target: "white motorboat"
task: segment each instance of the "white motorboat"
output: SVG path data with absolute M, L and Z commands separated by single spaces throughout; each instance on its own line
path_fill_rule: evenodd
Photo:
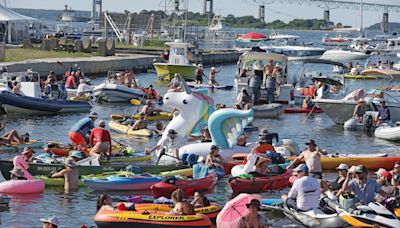
M 254 112 L 254 117 L 261 118 L 277 118 L 282 114 L 284 110 L 284 106 L 282 104 L 272 103 L 270 104 L 266 104 L 258 106 L 254 106 L 253 108 Z
M 144 93 L 141 89 L 137 88 L 130 88 L 123 85 L 120 85 L 106 81 L 106 82 L 103 83 L 97 86 L 93 89 L 93 94 L 98 100 L 100 99 L 109 102 L 128 102 L 132 99 L 135 99 L 143 97 Z
M 374 111 L 368 111 L 364 114 L 363 118 L 363 121 L 360 122 L 357 118 L 353 117 L 346 121 L 343 126 L 345 130 L 366 130 L 364 131 L 370 130 L 374 130 L 375 128 L 376 127 L 372 125 L 373 120 L 377 118 L 378 112 Z
M 400 139 L 400 124 L 395 126 L 388 125 L 384 125 L 377 128 L 375 130 L 374 134 L 376 138 L 377 138 L 394 141 L 399 141 Z
M 382 44 L 380 44 L 376 45 L 375 49 L 373 49 L 377 52 L 392 54 L 398 54 L 396 53 L 400 51 L 400 37 L 395 38 L 388 39 Z
M 334 49 L 332 50 L 327 50 L 321 57 L 321 59 L 327 60 L 338 61 L 347 61 L 364 60 L 369 58 L 371 54 L 367 54 L 363 52 L 354 51 L 350 50 Z

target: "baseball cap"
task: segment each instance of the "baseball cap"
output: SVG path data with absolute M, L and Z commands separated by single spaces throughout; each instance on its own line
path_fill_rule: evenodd
M 294 170 L 293 168 L 293 171 L 298 172 L 300 171 L 308 173 L 308 169 L 307 165 L 303 164 L 298 165 Z
M 343 164 L 341 164 L 335 169 L 338 170 L 348 170 L 349 168 L 347 164 L 341 163 Z
M 55 216 L 51 216 L 47 218 L 41 218 L 40 221 L 44 223 L 50 223 L 50 224 L 58 226 L 59 225 L 59 221 L 57 217 Z
M 358 165 L 357 167 L 356 165 L 355 172 L 356 173 L 363 172 L 367 172 L 367 168 L 366 167 L 362 165 Z
M 381 176 L 383 177 L 387 177 L 385 178 L 389 181 L 391 181 L 392 177 L 392 175 L 389 171 L 385 171 L 383 172 L 382 172 Z

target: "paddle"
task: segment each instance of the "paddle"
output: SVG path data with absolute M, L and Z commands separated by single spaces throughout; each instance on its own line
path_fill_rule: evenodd
M 131 104 L 137 106 L 141 104 L 140 100 L 136 99 L 131 99 L 130 102 Z
M 303 120 L 302 124 L 304 124 L 309 117 L 313 112 L 316 107 L 317 107 L 315 103 L 312 108 L 308 114 L 306 118 L 306 119 Z
M 141 105 L 139 105 L 136 110 L 134 114 L 132 115 L 136 115 L 138 113 L 140 106 Z M 145 94 L 144 94 L 141 99 L 140 102 L 140 104 L 142 104 L 145 97 Z
M 181 159 L 166 153 L 164 148 L 162 149 L 161 150 L 161 151 L 156 163 L 156 167 L 157 166 L 162 156 L 164 156 L 164 155 L 172 158 L 177 159 L 181 161 L 185 162 L 187 161 L 184 161 Z
M 58 64 L 64 68 L 66 69 L 70 69 L 69 68 L 65 66 L 62 62 L 58 61 L 57 60 L 57 64 Z

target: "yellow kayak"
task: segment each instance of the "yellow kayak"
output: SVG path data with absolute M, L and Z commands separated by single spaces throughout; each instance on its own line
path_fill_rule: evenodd
M 69 100 L 76 101 L 88 101 L 91 99 L 88 97 L 83 97 L 75 96 L 77 97 L 72 97 L 68 98 Z
M 131 126 L 124 125 L 119 123 L 115 121 L 109 121 L 109 126 L 112 130 L 130 135 L 137 136 L 147 137 L 151 137 L 153 133 L 152 131 L 148 129 L 134 130 L 133 130 Z
M 160 112 L 160 114 L 158 115 L 151 116 L 147 116 L 147 120 L 151 121 L 158 120 L 171 120 L 173 116 L 172 115 L 171 113 L 167 112 Z M 111 118 L 115 120 L 120 120 L 125 118 L 127 116 L 117 114 L 113 114 L 112 113 Z M 130 118 L 137 119 L 139 119 L 139 114 L 135 114 L 135 115 L 130 116 Z

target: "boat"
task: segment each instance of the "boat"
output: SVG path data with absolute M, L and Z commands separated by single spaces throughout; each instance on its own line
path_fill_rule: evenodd
M 216 89 L 226 90 L 230 90 L 234 87 L 230 85 L 217 85 L 201 84 L 187 83 L 189 87 L 198 89 L 199 88 Z
M 203 178 L 197 179 L 179 180 L 179 179 L 174 182 L 176 183 L 171 184 L 163 182 L 159 182 L 151 186 L 151 189 L 152 193 L 155 197 L 159 197 L 163 196 L 166 197 L 170 197 L 173 191 L 174 191 L 179 188 L 183 190 L 185 196 L 191 196 L 193 195 L 195 191 L 204 190 L 210 190 L 216 185 L 218 178 L 219 177 L 215 174 L 211 174 Z
M 396 38 L 392 38 L 386 39 L 385 43 L 376 45 L 375 49 L 373 49 L 377 52 L 388 54 L 396 54 L 399 50 L 400 52 L 400 37 L 394 37 Z
M 97 100 L 101 100 L 109 102 L 130 102 L 131 99 L 136 99 L 144 97 L 144 93 L 141 89 L 137 88 L 130 88 L 123 85 L 119 85 L 109 81 L 100 84 L 93 88 L 93 95 L 95 96 Z
M 151 137 L 153 134 L 152 130 L 148 129 L 135 130 L 130 126 L 121 124 L 121 123 L 111 120 L 113 121 L 109 121 L 109 126 L 112 130 L 126 134 L 136 136 L 147 137 Z
M 63 12 L 60 17 L 60 20 L 66 22 L 85 22 L 89 21 L 89 18 L 87 17 L 81 16 L 77 11 L 73 10 L 70 8 L 68 8 L 68 5 L 65 5 L 65 8 Z
M 131 177 L 126 177 L 110 176 L 106 178 L 83 179 L 82 181 L 88 186 L 92 189 L 98 191 L 134 191 L 149 190 L 152 185 L 161 181 L 160 177 L 148 175 L 136 175 Z
M 110 211 L 104 210 L 97 213 L 94 219 L 97 227 L 102 228 L 112 228 L 116 227 L 123 228 L 137 227 L 150 228 L 158 227 L 159 228 L 182 227 L 207 228 L 212 226 L 210 219 L 205 215 L 201 214 L 191 215 L 172 215 L 168 212 L 154 211 L 148 212 L 150 211 Z
M 377 118 L 378 112 L 374 111 L 368 111 L 364 114 L 363 119 L 363 120 L 361 123 L 358 119 L 358 118 L 353 117 L 346 121 L 343 125 L 344 129 L 349 130 L 362 130 L 366 131 L 370 130 L 373 130 L 377 127 L 372 125 L 373 120 Z
M 316 107 L 312 108 L 286 108 L 284 109 L 284 113 L 321 113 L 323 112 L 320 108 Z
M 377 138 L 394 141 L 399 141 L 400 139 L 400 125 L 394 126 L 388 125 L 384 125 L 386 126 L 381 126 L 376 128 L 374 134 L 376 138 Z
M 325 60 L 340 61 L 346 61 L 344 62 L 359 60 L 364 60 L 368 59 L 371 55 L 363 52 L 361 52 L 350 50 L 337 49 L 333 49 L 331 50 L 327 50 L 320 58 Z
M 39 140 L 30 140 L 29 142 L 25 142 L 21 144 L 20 144 L 13 142 L 10 144 L 13 146 L 1 146 L 0 149 L 1 152 L 16 152 L 25 148 L 25 147 L 29 147 L 33 149 L 38 148 L 40 148 L 44 146 L 44 142 Z
M 364 165 L 367 169 L 372 170 L 378 170 L 379 168 L 383 168 L 389 170 L 393 169 L 395 162 L 400 161 L 400 156 L 394 155 L 389 155 L 385 153 L 378 153 L 374 154 L 341 154 L 329 156 L 321 156 L 321 163 L 323 170 L 335 170 L 342 162 L 350 166 Z M 297 157 L 288 157 L 289 160 L 293 160 Z
M 349 46 L 351 43 L 353 39 L 353 38 L 348 36 L 344 36 L 340 35 L 340 34 L 334 37 L 331 37 L 327 34 L 326 33 L 323 37 L 322 41 L 322 45 L 327 46 L 336 46 L 334 47 L 341 46 Z
M 286 170 L 283 174 L 273 175 L 266 177 L 241 178 L 234 178 L 229 181 L 229 183 L 233 191 L 233 194 L 236 195 L 240 193 L 256 193 L 265 192 L 269 190 L 273 190 L 280 189 L 290 186 L 289 178 L 292 176 L 292 170 Z
M 2 89 L 0 92 L 0 103 L 7 113 L 28 114 L 51 114 L 58 113 L 81 112 L 89 112 L 92 107 L 88 102 L 80 101 L 73 101 L 61 99 L 56 99 L 40 98 L 21 95 L 17 95 L 11 92 L 6 89 Z
M 272 103 L 270 104 L 266 104 L 254 106 L 252 108 L 254 111 L 254 117 L 259 118 L 277 118 L 283 113 L 284 107 L 282 104 Z
M 166 112 L 162 111 L 157 115 L 150 116 L 146 116 L 146 119 L 150 121 L 159 120 L 171 120 L 173 116 L 172 115 L 170 112 Z M 139 114 L 135 114 L 130 116 L 126 116 L 117 114 L 111 114 L 111 119 L 116 120 L 121 120 L 126 118 L 139 119 L 140 115 Z
M 288 61 L 288 57 L 284 55 L 280 54 L 271 53 L 263 52 L 246 52 L 241 55 L 237 65 L 238 69 L 252 69 L 247 72 L 247 77 L 240 77 L 239 73 L 234 80 L 234 90 L 236 97 L 244 87 L 247 91 L 251 91 L 248 86 L 248 80 L 255 74 L 264 79 L 264 66 L 267 65 L 270 60 L 272 60 L 274 65 L 278 64 L 282 67 L 282 72 L 280 76 L 282 83 L 279 87 L 277 87 L 276 93 L 275 102 L 280 103 L 288 103 L 291 99 L 290 95 L 294 89 L 293 85 L 285 82 L 285 78 L 288 78 L 288 71 L 287 67 Z M 267 97 L 267 93 L 263 82 L 260 91 L 260 103 L 264 102 L 263 98 Z
M 195 76 L 196 66 L 189 63 L 188 56 L 189 48 L 193 46 L 189 43 L 185 43 L 178 39 L 173 42 L 167 42 L 166 45 L 170 46 L 169 58 L 167 63 L 159 63 L 157 62 L 153 64 L 157 73 L 160 78 L 160 80 L 164 80 L 169 81 L 173 78 L 176 73 L 180 74 L 184 80 L 191 81 L 195 81 Z
M 399 70 L 391 69 L 383 69 L 374 68 L 370 69 L 364 69 L 361 73 L 362 76 L 376 77 L 381 78 L 386 78 L 400 79 L 400 72 Z
M 35 179 L 43 181 L 46 187 L 63 187 L 65 183 L 65 179 L 63 178 L 53 178 L 46 176 L 40 175 L 42 176 L 34 176 L 34 180 Z M 86 186 L 80 179 L 78 182 L 78 187 L 86 187 Z

